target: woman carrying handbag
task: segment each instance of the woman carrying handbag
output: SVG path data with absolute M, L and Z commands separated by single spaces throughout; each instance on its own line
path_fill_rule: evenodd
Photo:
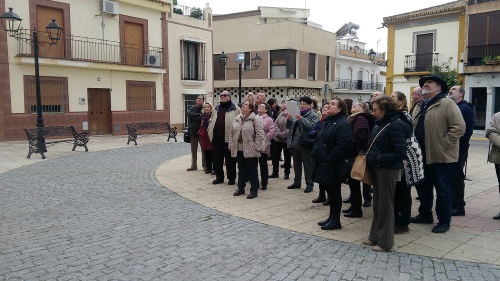
M 406 141 L 411 135 L 411 125 L 404 116 L 403 113 L 399 112 L 396 104 L 391 97 L 384 96 L 373 102 L 373 114 L 377 119 L 375 127 L 371 134 L 369 142 L 369 150 L 366 154 L 366 164 L 372 177 L 373 185 L 373 211 L 374 215 L 368 239 L 364 240 L 362 243 L 368 246 L 373 246 L 373 250 L 379 252 L 390 251 L 394 245 L 394 196 L 397 181 L 401 180 L 403 164 L 402 163 L 406 156 Z

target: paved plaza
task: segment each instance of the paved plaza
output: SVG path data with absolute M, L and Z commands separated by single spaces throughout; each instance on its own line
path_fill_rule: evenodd
M 288 180 L 270 179 L 269 188 L 253 200 L 232 196 L 235 186 L 210 184 L 212 179 L 201 171 L 185 172 L 190 163 L 189 144 L 166 142 L 166 137 L 156 135 L 138 139 L 138 146 L 126 146 L 126 136 L 92 136 L 87 154 L 80 147 L 73 153 L 71 144 L 59 144 L 50 148 L 45 161 L 38 155 L 32 155 L 32 159 L 26 159 L 28 145 L 26 141 L 0 143 L 0 280 L 500 280 L 500 222 L 491 219 L 500 209 L 500 198 L 493 165 L 485 162 L 489 142 L 482 140 L 472 141 L 466 183 L 466 217 L 453 218 L 451 230 L 445 234 L 432 234 L 430 225 L 410 225 L 410 233 L 396 236 L 395 252 L 377 253 L 359 243 L 367 235 L 372 216 L 371 208 L 363 208 L 364 217 L 359 219 L 342 218 L 343 230 L 321 231 L 315 222 L 327 216 L 328 207 L 312 204 L 311 200 L 317 195 L 317 186 L 312 194 L 304 194 L 302 190 L 287 190 Z M 347 197 L 347 187 L 343 185 L 343 194 Z M 418 207 L 418 201 L 413 200 L 413 208 Z

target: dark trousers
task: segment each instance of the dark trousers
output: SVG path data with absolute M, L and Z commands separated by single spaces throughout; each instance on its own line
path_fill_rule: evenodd
M 313 188 L 314 184 L 312 180 L 312 172 L 314 167 L 314 163 L 311 156 L 312 149 L 306 149 L 302 148 L 298 149 L 294 148 L 290 148 L 290 151 L 293 158 L 294 178 L 294 182 L 293 184 L 297 186 L 301 186 L 302 176 L 302 166 L 304 169 L 306 187 L 310 187 Z
M 406 226 L 410 224 L 411 210 L 412 203 L 411 192 L 411 187 L 407 186 L 403 170 L 403 175 L 401 181 L 396 182 L 394 198 L 394 210 L 395 224 L 397 225 Z
M 261 156 L 257 159 L 260 159 L 258 161 L 260 170 L 261 182 L 261 186 L 267 186 L 268 184 L 269 170 L 267 161 L 268 159 L 268 155 L 264 153 L 261 153 Z
M 323 184 L 319 184 L 319 188 L 325 190 L 327 194 L 330 201 L 330 218 L 340 220 L 340 214 L 342 206 L 341 184 L 341 182 L 337 182 L 339 183 Z
M 435 187 L 437 196 L 436 201 L 436 212 L 439 223 L 446 224 L 450 223 L 451 219 L 451 214 L 453 195 L 453 190 L 451 186 L 455 163 L 434 163 L 436 164 L 424 165 L 424 180 L 422 181 L 416 186 L 418 195 L 420 200 L 419 215 L 425 218 L 432 218 L 432 209 L 434 198 L 433 187 Z
M 495 170 L 496 172 L 497 178 L 499 185 L 499 194 L 500 192 L 500 165 L 498 164 L 493 165 L 495 166 Z
M 463 209 L 466 204 L 464 200 L 465 179 L 465 175 L 464 170 L 468 155 L 468 146 L 465 148 L 460 148 L 458 162 L 455 164 L 453 176 L 452 178 L 453 182 L 452 186 L 454 191 L 452 208 L 457 209 Z
M 245 190 L 246 180 L 249 179 L 250 181 L 250 193 L 257 194 L 259 188 L 258 171 L 258 158 L 245 158 L 242 151 L 238 151 L 237 155 L 238 171 L 238 181 L 237 185 L 239 190 Z
M 205 155 L 206 169 L 208 171 L 213 171 L 213 151 L 207 151 L 205 150 L 201 152 Z
M 225 161 L 227 177 L 229 181 L 234 181 L 236 178 L 236 159 L 231 157 L 231 154 L 228 147 L 228 143 L 223 142 L 213 141 L 213 169 L 216 174 L 216 179 L 220 180 L 224 180 L 224 173 L 223 166 Z
M 348 179 L 348 183 L 350 190 L 351 206 L 351 210 L 355 212 L 362 212 L 361 206 L 362 206 L 361 185 L 361 181 L 357 180 L 350 177 Z
M 284 156 L 284 172 L 287 176 L 288 175 L 290 174 L 291 162 L 291 156 L 289 148 L 287 148 L 287 144 L 282 142 L 274 141 L 274 149 L 271 150 L 272 156 L 271 154 L 273 170 L 272 173 L 275 174 L 279 174 L 280 160 L 281 154 L 283 150 Z

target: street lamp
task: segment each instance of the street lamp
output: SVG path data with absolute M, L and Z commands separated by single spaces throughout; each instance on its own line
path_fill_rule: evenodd
M 42 116 L 41 91 L 40 90 L 39 61 L 39 45 L 46 43 L 38 41 L 38 32 L 35 27 L 32 31 L 32 39 L 23 39 L 33 46 L 33 52 L 35 67 L 35 79 L 36 99 L 37 121 L 36 126 L 39 128 L 44 128 L 44 120 Z M 13 8 L 9 8 L 9 10 L 0 16 L 0 20 L 4 29 L 10 37 L 14 37 L 18 40 L 22 38 L 16 36 L 20 29 L 20 24 L 22 20 L 18 15 L 13 12 Z M 52 22 L 48 24 L 46 28 L 51 44 L 55 44 L 61 39 L 62 28 L 52 18 Z M 40 151 L 46 152 L 45 139 L 43 130 L 39 129 L 39 152 Z
M 241 84 L 242 76 L 244 69 L 241 65 L 245 62 L 244 53 L 237 53 L 236 57 L 236 61 L 238 64 L 238 68 L 227 68 L 225 69 L 234 70 L 238 70 L 239 76 L 239 102 L 241 105 L 242 99 L 242 88 Z M 257 53 L 251 60 L 252 60 L 252 67 L 249 71 L 258 69 L 261 65 L 262 59 Z M 226 68 L 225 67 L 227 63 L 227 55 L 226 55 L 223 50 L 221 55 L 219 55 L 219 62 L 221 66 L 221 67 Z
M 379 66 L 387 66 L 387 61 L 379 62 L 381 61 L 375 61 L 375 58 L 377 53 L 371 49 L 370 49 L 368 53 L 368 56 L 370 60 L 373 64 L 375 64 Z

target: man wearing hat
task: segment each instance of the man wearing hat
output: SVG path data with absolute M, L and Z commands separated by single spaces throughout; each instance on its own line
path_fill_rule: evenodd
M 411 223 L 419 223 L 430 224 L 434 222 L 432 210 L 433 202 L 433 186 L 436 190 L 436 213 L 439 223 L 433 227 L 432 232 L 441 233 L 448 231 L 450 227 L 453 197 L 452 178 L 455 164 L 458 160 L 459 148 L 459 139 L 464 134 L 466 126 L 459 107 L 450 99 L 446 98 L 448 91 L 448 86 L 439 75 L 433 75 L 420 78 L 419 82 L 424 98 L 419 107 L 415 108 L 412 116 L 415 136 L 422 150 L 424 165 L 424 180 L 416 185 L 420 203 L 417 216 L 411 218 Z

